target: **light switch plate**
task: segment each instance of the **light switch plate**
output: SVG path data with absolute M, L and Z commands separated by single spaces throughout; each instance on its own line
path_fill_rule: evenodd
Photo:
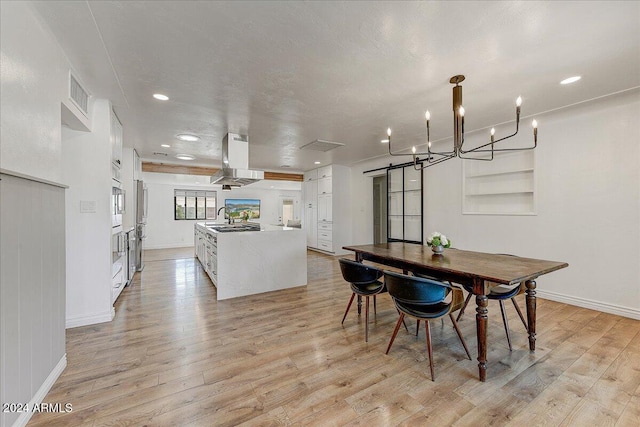
M 89 201 L 81 200 L 80 203 L 80 212 L 83 213 L 95 213 L 96 211 L 96 201 Z

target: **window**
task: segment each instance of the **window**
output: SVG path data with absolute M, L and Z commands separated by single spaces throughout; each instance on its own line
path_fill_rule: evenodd
M 180 190 L 176 189 L 174 192 L 174 220 L 215 220 L 217 211 L 216 208 L 216 191 L 210 191 Z

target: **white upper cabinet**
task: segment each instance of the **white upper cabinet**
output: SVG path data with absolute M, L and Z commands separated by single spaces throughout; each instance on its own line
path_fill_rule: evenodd
M 316 207 L 317 203 L 318 188 L 317 181 L 305 181 L 303 184 L 303 189 L 304 195 L 303 193 L 305 208 L 310 207 Z
M 332 192 L 332 178 L 330 175 L 329 177 L 319 178 L 317 182 L 318 183 L 318 187 L 317 191 L 318 195 L 327 194 L 331 194 Z
M 123 129 L 119 119 L 111 109 L 111 130 L 110 134 L 111 148 L 111 159 L 113 164 L 120 168 L 122 164 Z
M 322 167 L 317 169 L 317 179 L 327 178 L 332 176 L 332 164 L 328 166 Z
M 305 182 L 309 181 L 313 181 L 318 179 L 318 171 L 317 169 L 313 169 L 315 170 L 308 171 L 304 173 L 304 180 Z

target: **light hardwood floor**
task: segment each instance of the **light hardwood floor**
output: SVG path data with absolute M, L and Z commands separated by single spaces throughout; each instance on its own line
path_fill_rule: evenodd
M 470 309 L 459 323 L 474 360 L 467 359 L 449 320 L 432 322 L 436 382 L 430 380 L 423 327 L 418 338 L 414 337 L 415 324 L 409 324 L 410 333 L 401 330 L 389 355 L 383 354 L 398 316 L 387 294 L 378 298 L 377 317 L 371 316 L 369 343 L 364 342 L 364 314 L 358 317 L 354 304 L 343 326 L 340 322 L 350 295 L 349 286 L 343 281 L 336 258 L 308 252 L 308 286 L 218 302 L 215 289 L 189 250 L 148 251 L 145 269 L 119 297 L 114 322 L 67 330 L 67 368 L 43 401 L 74 405 L 71 413 L 34 414 L 29 426 L 181 426 L 290 425 L 543 426 L 640 426 L 640 321 L 538 299 L 537 352 L 530 355 L 525 332 L 512 307 L 508 306 L 514 351 L 508 350 L 497 302 L 489 303 L 488 381 L 482 384 L 477 378 L 474 309 Z

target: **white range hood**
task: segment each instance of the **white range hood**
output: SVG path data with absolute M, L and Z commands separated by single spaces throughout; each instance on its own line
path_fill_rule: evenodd
M 248 164 L 248 136 L 230 133 L 227 133 L 223 139 L 222 148 L 222 168 L 210 178 L 210 183 L 226 186 L 237 187 L 247 185 L 264 179 L 264 171 L 250 170 Z

